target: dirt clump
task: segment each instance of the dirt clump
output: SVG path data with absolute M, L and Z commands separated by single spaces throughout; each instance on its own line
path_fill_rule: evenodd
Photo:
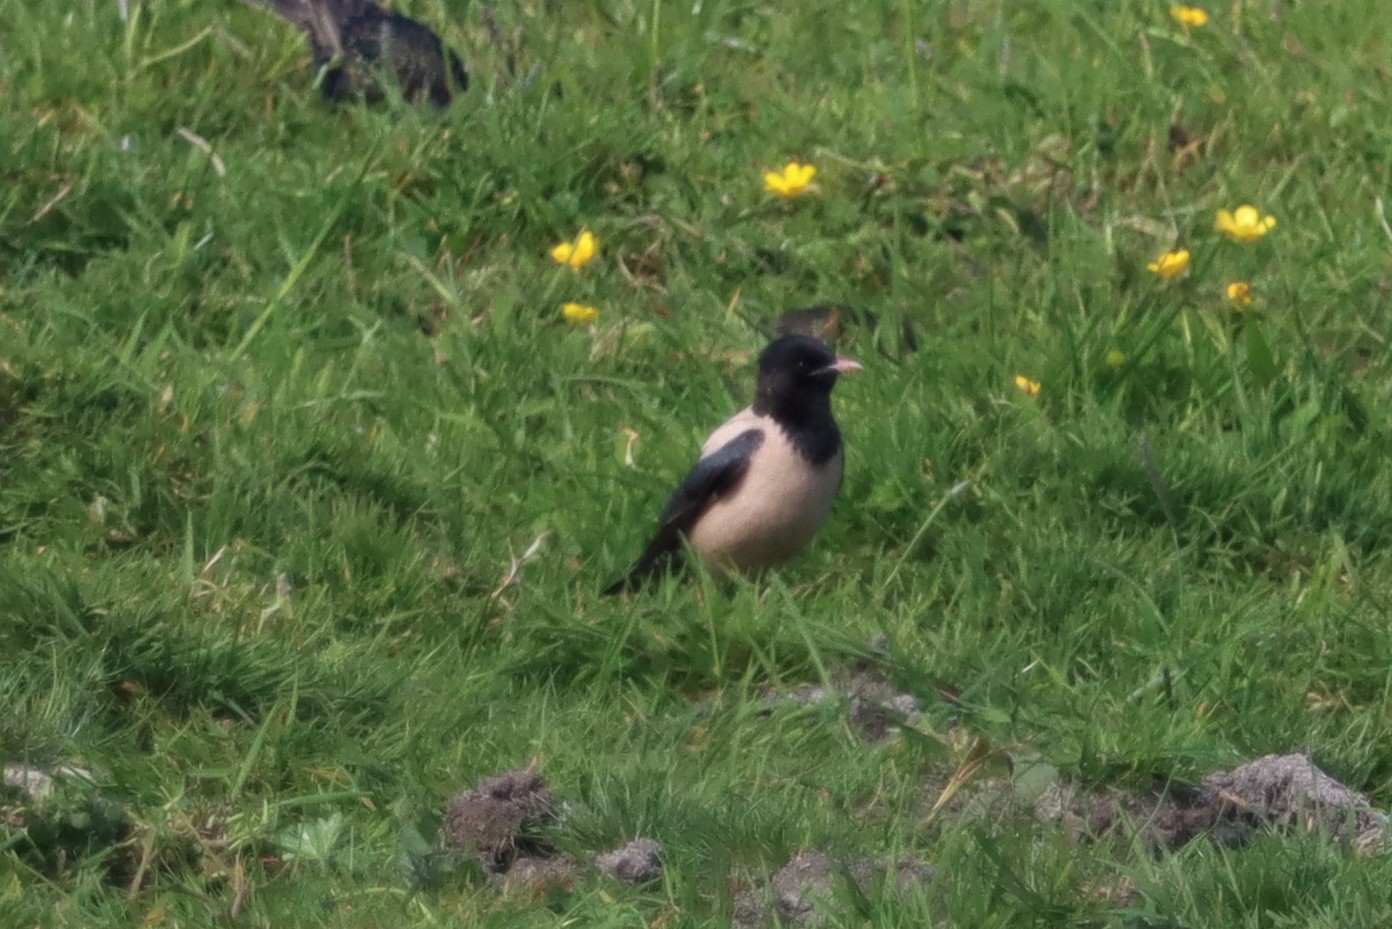
M 884 863 L 868 857 L 840 860 L 823 851 L 814 849 L 800 852 L 763 884 L 744 887 L 733 900 L 732 925 L 737 929 L 767 929 L 777 918 L 777 925 L 815 928 L 829 925 L 838 911 L 842 892 L 852 890 L 861 895 L 870 895 L 878 878 L 889 879 Z M 891 889 L 902 893 L 931 882 L 934 873 L 931 866 L 911 856 L 904 856 L 894 863 Z
M 116 851 L 106 861 L 108 869 L 114 873 L 130 867 L 131 856 L 125 853 L 135 824 L 124 805 L 97 785 L 98 776 L 81 766 L 60 766 L 47 769 L 19 763 L 5 763 L 0 769 L 0 824 L 15 833 L 8 845 L 49 873 L 57 873 L 68 864 L 94 853 Z
M 564 853 L 546 857 L 519 857 L 514 860 L 506 873 L 496 876 L 504 893 L 520 893 L 536 898 L 552 893 L 563 893 L 572 890 L 579 874 L 580 864 L 574 856 Z
M 915 695 L 897 690 L 868 667 L 853 666 L 833 674 L 826 685 L 804 684 L 785 690 L 771 688 L 765 691 L 764 702 L 769 712 L 781 707 L 811 707 L 843 701 L 846 705 L 846 718 L 852 730 L 868 742 L 881 741 L 893 734 L 902 726 L 914 724 L 921 710 Z
M 1201 791 L 1170 785 L 1131 793 L 1119 790 L 1085 791 L 1071 784 L 1061 782 L 1048 788 L 1035 803 L 1035 813 L 1039 818 L 1060 823 L 1076 841 L 1093 841 L 1116 835 L 1136 835 L 1144 847 L 1153 851 L 1180 847 L 1200 835 L 1209 834 L 1221 844 L 1234 844 L 1251 829 L 1239 810 Z
M 625 884 L 643 884 L 658 880 L 662 875 L 662 845 L 655 840 L 640 837 L 610 852 L 594 856 L 595 866 Z
M 488 882 L 506 894 L 539 897 L 568 892 L 596 868 L 627 884 L 644 884 L 662 877 L 662 846 L 654 839 L 639 837 L 603 855 L 575 849 L 573 853 L 562 851 L 551 839 L 568 807 L 554 800 L 545 779 L 531 766 L 486 778 L 452 799 L 446 807 L 439 838 L 446 852 L 476 860 Z
M 781 922 L 796 925 L 809 925 L 816 919 L 816 905 L 833 896 L 837 874 L 836 862 L 827 853 L 813 850 L 800 853 L 773 875 L 770 884 L 775 912 Z
M 1175 849 L 1203 835 L 1223 846 L 1239 845 L 1261 827 L 1298 827 L 1354 842 L 1359 850 L 1369 854 L 1386 847 L 1389 828 L 1388 814 L 1374 809 L 1366 796 L 1341 784 L 1316 767 L 1307 755 L 1269 755 L 1227 771 L 1208 774 L 1198 786 L 1169 785 L 1136 794 L 1118 790 L 1086 791 L 1062 782 L 1050 786 L 1033 805 L 1037 817 L 1059 823 L 1079 840 L 1095 840 L 1120 834 L 1136 835 L 1149 850 Z
M 441 828 L 442 841 L 446 848 L 475 854 L 485 873 L 495 875 L 507 872 L 516 859 L 524 857 L 550 857 L 555 851 L 540 835 L 541 830 L 555 821 L 555 811 L 545 779 L 531 766 L 481 780 L 475 787 L 456 796 L 448 803 Z
M 1389 821 L 1387 814 L 1374 808 L 1366 796 L 1343 785 L 1317 768 L 1306 754 L 1269 755 L 1226 772 L 1211 774 L 1204 779 L 1204 788 L 1274 824 L 1320 831 L 1338 838 L 1360 838 L 1370 833 L 1386 831 Z

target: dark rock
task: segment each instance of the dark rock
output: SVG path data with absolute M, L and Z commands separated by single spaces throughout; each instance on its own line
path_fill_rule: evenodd
M 621 882 L 629 884 L 642 884 L 660 879 L 662 874 L 662 846 L 657 841 L 646 838 L 638 838 L 606 854 L 597 855 L 594 860 L 597 867 L 611 874 Z

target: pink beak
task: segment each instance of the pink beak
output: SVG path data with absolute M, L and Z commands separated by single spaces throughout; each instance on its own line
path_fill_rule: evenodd
M 852 359 L 838 357 L 835 362 L 828 366 L 827 370 L 831 370 L 841 374 L 862 370 L 864 365 Z

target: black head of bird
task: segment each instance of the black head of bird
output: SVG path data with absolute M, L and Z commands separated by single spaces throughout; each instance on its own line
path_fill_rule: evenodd
M 809 336 L 792 335 L 782 337 L 766 347 L 759 357 L 757 381 L 753 409 L 756 414 L 768 415 L 786 427 L 793 427 L 806 422 L 810 418 L 830 415 L 830 395 L 840 374 L 861 369 L 859 362 L 837 357 L 823 342 Z

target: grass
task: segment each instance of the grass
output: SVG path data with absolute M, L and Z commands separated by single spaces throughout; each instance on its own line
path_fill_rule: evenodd
M 938 871 L 931 893 L 871 895 L 845 924 L 1279 927 L 1386 925 L 1392 858 L 1361 858 L 1314 834 L 1271 834 L 1237 850 L 1197 843 L 1165 855 L 1077 842 L 1026 815 L 925 814 L 976 737 L 1092 786 L 1194 778 L 1268 752 L 1308 751 L 1332 775 L 1392 807 L 1392 602 L 1389 305 L 1389 22 L 1375 0 L 1328 4 L 1236 0 L 1187 33 L 1158 4 L 802 2 L 507 4 L 495 9 L 502 31 L 524 30 L 514 80 L 470 5 L 404 0 L 469 61 L 474 84 L 446 114 L 322 105 L 298 36 L 240 3 L 136 3 L 128 22 L 105 0 L 78 0 L 64 9 L 0 0 L 0 749 L 6 761 L 91 769 L 101 790 L 0 836 L 0 923 L 7 925 L 728 925 L 734 885 L 777 869 L 798 849 L 925 857 Z M 850 336 L 868 370 L 837 388 L 848 473 L 835 515 L 810 551 L 763 584 L 673 583 L 628 601 L 597 596 L 633 555 L 706 431 L 745 400 L 763 323 L 786 309 L 830 300 L 875 311 L 888 324 Z M 534 759 L 572 811 L 559 840 L 579 851 L 651 834 L 668 852 L 664 883 L 640 891 L 588 878 L 567 895 L 504 898 L 457 873 L 426 882 L 405 865 L 454 792 Z M 921 697 L 924 729 L 868 746 L 832 711 L 762 711 L 764 688 L 822 680 L 887 635 L 895 683 Z M 1239 246 L 1212 232 L 1214 210 L 1251 202 L 1280 219 L 1264 240 Z M 793 157 L 818 165 L 818 194 L 783 203 L 763 194 L 759 175 Z M 548 249 L 585 227 L 599 236 L 601 257 L 577 275 L 550 262 Z M 1144 266 L 1177 242 L 1194 253 L 1188 276 L 1162 282 Z M 558 305 L 575 299 L 600 309 L 594 328 L 567 326 Z M 1250 280 L 1258 305 L 1235 315 L 1222 286 Z M 94 797 L 120 804 L 129 828 L 104 833 Z M 1137 892 L 1121 904 L 1096 891 L 1125 881 Z M 1018 373 L 1042 384 L 1035 398 L 1012 386 Z

